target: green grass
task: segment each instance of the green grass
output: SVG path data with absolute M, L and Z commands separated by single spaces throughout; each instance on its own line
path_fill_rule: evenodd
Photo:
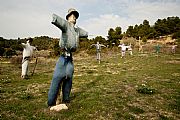
M 55 59 L 50 60 L 48 59 L 38 59 L 39 62 L 36 69 L 34 76 L 30 76 L 30 79 L 24 80 L 20 79 L 21 69 L 21 64 L 13 64 L 0 62 L 0 119 L 44 119 L 87 120 L 91 120 L 95 119 L 102 120 L 110 120 L 129 119 L 134 120 L 138 119 L 142 120 L 146 119 L 175 120 L 180 119 L 180 86 L 180 54 L 171 55 L 169 54 L 141 54 L 135 53 L 134 57 L 128 55 L 123 59 L 120 58 L 120 53 L 113 52 L 115 53 L 108 55 L 104 53 L 102 55 L 102 61 L 99 65 L 94 56 L 89 56 L 78 53 L 74 56 L 75 74 L 74 72 L 73 87 L 71 93 L 71 101 L 68 105 L 69 109 L 65 111 L 55 112 L 49 111 L 47 104 L 47 96 L 55 64 Z M 32 71 L 33 64 L 31 64 L 30 68 Z

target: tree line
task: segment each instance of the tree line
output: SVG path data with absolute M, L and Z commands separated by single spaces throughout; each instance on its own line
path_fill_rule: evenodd
M 7 57 L 15 55 L 17 55 L 18 50 L 19 51 L 23 51 L 23 47 L 22 47 L 21 43 L 26 43 L 26 39 L 28 38 L 20 39 L 21 38 L 15 39 L 5 39 L 2 37 L 0 37 L 0 56 L 4 56 Z M 38 50 L 45 50 L 54 49 L 54 46 L 56 46 L 55 43 L 56 45 L 58 40 L 56 39 L 51 38 L 47 36 L 41 36 L 39 37 L 34 37 L 33 40 L 32 45 L 36 47 L 37 47 Z
M 108 30 L 108 34 L 107 39 L 106 39 L 101 36 L 96 36 L 96 37 L 92 39 L 88 39 L 86 38 L 80 39 L 80 48 L 83 49 L 89 49 L 91 44 L 93 44 L 97 42 L 98 41 L 103 44 L 110 46 L 108 47 L 113 47 L 113 45 L 118 45 L 120 40 L 121 41 L 123 37 L 132 37 L 139 41 L 139 38 L 145 42 L 149 39 L 156 39 L 160 37 L 161 36 L 172 35 L 172 38 L 177 40 L 180 41 L 180 21 L 179 17 L 175 16 L 177 17 L 170 17 L 162 19 L 158 19 L 154 24 L 155 25 L 150 25 L 148 20 L 144 20 L 142 24 L 132 26 L 128 26 L 128 28 L 123 34 L 120 25 L 115 28 L 111 28 Z M 21 43 L 26 42 L 26 38 L 22 39 L 18 38 L 19 39 L 5 39 L 2 37 L 0 37 L 0 56 L 4 56 L 8 57 L 9 56 L 16 55 L 18 51 L 22 51 L 23 49 L 21 45 Z M 37 37 L 33 38 L 33 42 L 32 45 L 36 46 L 38 50 L 49 50 L 53 51 L 54 55 L 56 55 L 60 54 L 59 43 L 59 39 L 49 38 L 51 37 L 45 36 L 39 36 L 41 37 Z
M 171 35 L 173 39 L 179 39 L 180 37 L 180 21 L 179 17 L 175 16 L 177 17 L 170 17 L 162 19 L 158 19 L 154 24 L 155 25 L 150 25 L 148 20 L 144 20 L 142 24 L 137 25 L 137 24 L 133 26 L 128 26 L 128 29 L 123 34 L 121 31 L 121 27 L 116 27 L 115 29 L 111 28 L 109 29 L 108 33 L 108 37 L 109 43 L 113 43 L 117 44 L 122 38 L 123 36 L 126 37 L 132 37 L 138 40 L 140 39 L 144 41 L 145 43 L 147 40 L 148 39 L 156 39 L 162 36 Z

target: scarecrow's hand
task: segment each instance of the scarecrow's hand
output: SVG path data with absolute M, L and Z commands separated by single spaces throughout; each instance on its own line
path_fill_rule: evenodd
M 54 13 L 53 16 L 52 14 L 53 19 L 51 23 L 53 24 L 56 23 L 57 17 Z

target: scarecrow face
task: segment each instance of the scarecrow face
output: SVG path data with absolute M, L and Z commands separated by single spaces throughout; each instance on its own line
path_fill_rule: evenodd
M 76 18 L 74 14 L 71 14 L 68 18 L 68 22 L 75 24 L 76 24 Z

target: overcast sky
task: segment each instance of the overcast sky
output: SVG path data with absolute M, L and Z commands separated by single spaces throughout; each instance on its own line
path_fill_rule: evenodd
M 150 22 L 150 25 L 154 24 L 157 19 L 161 19 L 169 17 L 176 16 L 180 17 L 180 0 L 0 0 L 0 37 L 8 39 L 17 39 L 18 37 L 23 38 L 41 36 L 46 36 L 59 38 L 61 32 L 58 28 L 51 24 L 52 18 L 52 14 L 54 13 L 64 18 L 66 15 L 69 8 L 76 8 L 80 14 L 80 16 L 77 22 L 77 25 L 82 28 L 89 32 L 90 35 L 96 36 L 100 36 L 106 37 L 108 33 L 109 28 L 114 28 L 118 26 L 121 27 L 123 32 L 131 25 L 140 24 L 146 19 Z

